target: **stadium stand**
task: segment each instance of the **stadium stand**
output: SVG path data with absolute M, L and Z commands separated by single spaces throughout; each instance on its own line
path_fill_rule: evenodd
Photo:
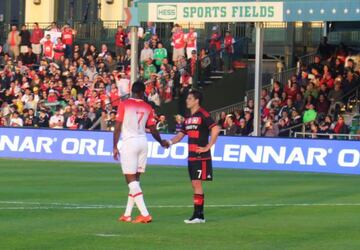
M 0 49 L 0 105 L 0 126 L 48 127 L 52 128 L 113 130 L 116 111 L 118 103 L 129 97 L 130 81 L 130 44 L 128 32 L 120 25 L 114 35 L 114 48 L 112 52 L 105 43 L 99 48 L 86 42 L 81 46 L 76 43 L 76 30 L 66 25 L 59 27 L 54 22 L 45 32 L 35 23 L 30 33 L 25 25 L 18 31 L 15 25 L 9 33 L 7 41 Z M 284 83 L 284 77 L 274 81 L 270 88 L 265 88 L 262 93 L 261 108 L 264 136 L 278 136 L 287 137 L 298 133 L 315 138 L 317 134 L 339 134 L 360 133 L 355 129 L 356 121 L 349 126 L 350 119 L 358 112 L 359 103 L 360 69 L 358 52 L 341 44 L 337 47 L 327 44 L 326 40 L 320 44 L 317 55 L 312 57 L 312 61 L 299 65 L 296 72 Z M 186 33 L 179 24 L 173 27 L 171 40 L 161 41 L 156 31 L 156 27 L 149 24 L 145 28 L 141 28 L 138 35 L 141 40 L 139 77 L 146 83 L 146 95 L 156 110 L 162 104 L 183 98 L 193 88 L 202 88 L 211 83 L 211 73 L 216 72 L 233 73 L 233 55 L 237 43 L 229 31 L 223 37 L 217 27 L 213 27 L 210 38 L 205 41 L 206 49 L 199 49 L 196 32 L 191 26 Z M 254 103 L 249 96 L 246 104 L 229 112 L 217 112 L 218 122 L 226 135 L 251 135 Z M 159 128 L 166 126 L 166 117 L 159 115 Z M 341 122 L 343 118 L 348 118 L 345 124 Z M 221 78 L 221 74 L 214 76 Z

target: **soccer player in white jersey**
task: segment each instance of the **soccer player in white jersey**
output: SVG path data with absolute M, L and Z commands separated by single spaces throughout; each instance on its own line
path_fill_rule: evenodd
M 118 220 L 123 222 L 144 223 L 150 223 L 152 218 L 147 209 L 144 200 L 142 191 L 140 185 L 140 175 L 145 172 L 147 157 L 148 145 L 146 137 L 146 128 L 150 129 L 150 131 L 155 140 L 164 146 L 159 133 L 156 129 L 156 122 L 154 118 L 152 107 L 144 101 L 145 86 L 143 82 L 137 81 L 132 85 L 132 97 L 120 103 L 117 113 L 113 144 L 113 149 L 114 159 L 118 160 L 120 154 L 121 162 L 121 167 L 129 188 L 129 192 L 127 206 L 124 214 Z M 132 221 L 131 216 L 132 210 L 135 204 L 138 208 L 141 214 Z M 120 136 L 122 133 L 122 144 L 120 152 L 117 147 Z

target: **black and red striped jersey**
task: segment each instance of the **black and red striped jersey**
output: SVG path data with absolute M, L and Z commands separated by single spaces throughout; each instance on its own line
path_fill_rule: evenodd
M 181 132 L 188 135 L 188 141 L 189 161 L 193 161 L 211 159 L 211 154 L 210 150 L 207 152 L 199 154 L 196 151 L 197 147 L 202 147 L 206 146 L 209 142 L 209 137 L 211 129 L 216 125 L 215 121 L 212 118 L 209 113 L 202 108 L 200 108 L 197 112 L 187 117 L 186 118 Z

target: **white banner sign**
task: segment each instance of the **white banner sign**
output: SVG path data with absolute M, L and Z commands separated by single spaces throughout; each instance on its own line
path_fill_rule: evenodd
M 283 21 L 283 2 L 227 2 L 223 3 L 205 2 L 203 3 L 149 3 L 148 9 L 149 21 L 156 22 L 270 22 Z

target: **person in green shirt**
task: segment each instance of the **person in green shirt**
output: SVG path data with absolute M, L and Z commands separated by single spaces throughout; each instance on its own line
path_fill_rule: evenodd
M 164 48 L 162 43 L 160 42 L 159 42 L 157 47 L 158 48 L 154 50 L 154 56 L 153 56 L 155 61 L 155 65 L 159 68 L 162 65 L 164 57 L 165 58 L 167 58 L 167 50 Z
M 306 90 L 304 94 L 305 99 L 306 98 L 311 95 L 312 96 L 316 99 L 318 96 L 318 89 L 313 85 L 315 84 L 311 82 L 307 85 Z
M 166 133 L 170 132 L 168 130 L 168 126 L 165 115 L 160 115 L 159 117 L 159 121 L 156 126 L 157 130 L 161 133 Z
M 303 117 L 303 121 L 304 123 L 308 123 L 312 121 L 316 120 L 317 114 L 318 113 L 314 110 L 314 106 L 315 105 L 311 104 L 309 105 L 309 109 L 305 111 Z
M 152 74 L 157 72 L 155 67 L 152 62 L 152 59 L 148 59 L 147 63 L 144 66 L 144 79 L 146 80 L 150 79 L 150 78 Z

